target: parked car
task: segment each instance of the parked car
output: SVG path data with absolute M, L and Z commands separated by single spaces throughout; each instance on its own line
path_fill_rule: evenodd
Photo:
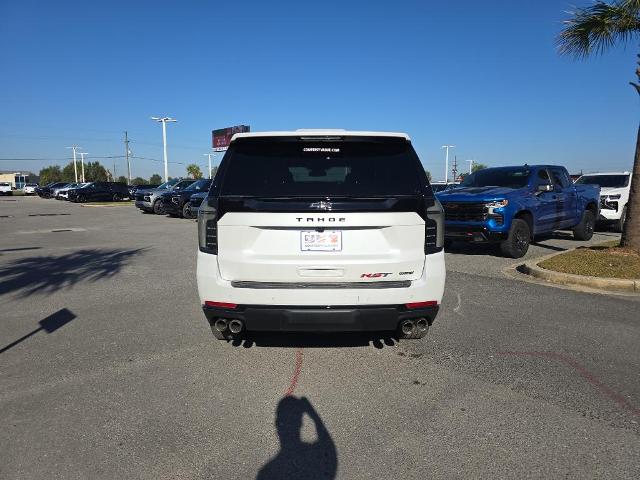
M 26 183 L 24 187 L 23 191 L 25 195 L 32 195 L 36 193 L 36 189 L 39 185 L 36 183 Z
M 9 196 L 13 195 L 12 188 L 12 184 L 8 182 L 0 182 L 0 195 L 9 195 Z
M 208 192 L 212 181 L 207 179 L 202 179 L 196 181 L 184 189 L 168 191 L 160 196 L 162 203 L 162 208 L 163 212 L 172 216 L 176 216 L 191 219 L 196 217 L 197 213 L 193 214 L 190 201 L 192 195 L 204 192 Z
M 205 192 L 193 194 L 189 201 L 192 218 L 197 218 L 199 211 L 201 205 L 208 194 L 208 191 Z
M 135 184 L 133 185 L 129 185 L 128 187 L 131 199 L 135 199 L 135 195 L 138 190 L 147 190 L 157 188 L 161 185 L 157 184 Z
M 197 260 L 197 281 L 201 305 L 215 337 L 221 340 L 236 337 L 247 331 L 396 331 L 401 338 L 422 338 L 435 319 L 444 291 L 443 212 L 433 194 L 421 163 L 407 134 L 324 130 L 235 134 L 221 163 L 216 179 L 200 209 L 198 220 L 199 250 Z
M 36 189 L 36 193 L 43 198 L 52 198 L 53 192 L 54 190 L 62 187 L 68 184 L 70 182 L 53 182 L 39 189 Z
M 436 194 L 445 211 L 445 236 L 447 241 L 498 242 L 504 256 L 518 258 L 525 255 L 534 236 L 564 229 L 572 229 L 575 240 L 588 240 L 592 237 L 596 220 L 599 214 L 600 188 L 596 185 L 574 185 L 565 167 L 550 165 L 524 165 L 483 169 L 466 177 L 459 188 Z
M 52 196 L 57 199 L 60 200 L 64 199 L 68 199 L 68 191 L 72 189 L 79 188 L 83 186 L 87 185 L 91 182 L 84 183 L 70 183 L 60 188 L 57 188 L 53 190 Z
M 93 182 L 82 187 L 68 190 L 68 197 L 70 201 L 81 203 L 95 201 L 120 201 L 129 198 L 129 193 L 126 184 L 114 182 Z
M 57 190 L 56 191 L 56 200 L 69 200 L 69 190 L 73 190 L 73 189 L 85 187 L 92 182 L 85 182 L 83 183 L 71 183 Z
M 631 183 L 631 177 L 630 172 L 614 172 L 612 173 L 598 173 L 582 175 L 576 182 L 576 184 L 594 184 L 600 186 L 600 214 L 597 221 L 606 224 L 611 224 L 617 232 L 622 232 L 627 215 L 627 205 L 629 198 Z
M 144 211 L 149 213 L 162 214 L 162 202 L 160 196 L 169 191 L 178 191 L 184 189 L 196 181 L 193 179 L 173 179 L 161 185 L 155 189 L 137 190 L 135 198 L 135 206 Z

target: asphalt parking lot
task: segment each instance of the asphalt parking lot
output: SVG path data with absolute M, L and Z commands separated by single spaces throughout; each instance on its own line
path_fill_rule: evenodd
M 401 342 L 376 336 L 262 336 L 231 344 L 214 341 L 200 308 L 195 284 L 196 224 L 192 221 L 143 214 L 131 206 L 91 207 L 37 198 L 0 199 L 0 478 L 239 478 L 585 478 L 638 478 L 640 474 L 640 304 L 636 298 L 590 294 L 519 281 L 505 276 L 502 269 L 516 262 L 496 256 L 491 250 L 455 248 L 447 254 L 448 279 L 442 309 L 426 340 Z M 571 239 L 558 235 L 532 246 L 527 256 L 533 258 L 576 245 Z M 615 233 L 599 233 L 593 241 L 614 239 Z

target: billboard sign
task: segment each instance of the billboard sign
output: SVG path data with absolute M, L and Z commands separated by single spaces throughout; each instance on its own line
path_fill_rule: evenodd
M 231 140 L 232 136 L 237 133 L 242 133 L 250 131 L 250 127 L 246 125 L 240 125 L 222 129 L 212 130 L 212 146 L 214 151 L 223 151 L 227 150 Z

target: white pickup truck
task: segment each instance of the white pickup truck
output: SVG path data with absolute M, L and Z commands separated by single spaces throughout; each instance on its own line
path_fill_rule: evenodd
M 611 224 L 617 232 L 622 232 L 623 227 L 626 220 L 627 212 L 627 206 L 630 190 L 631 177 L 630 172 L 615 172 L 613 173 L 598 173 L 586 174 L 580 177 L 576 182 L 578 184 L 595 184 L 601 186 L 600 197 L 600 213 L 599 222 Z
M 9 195 L 10 197 L 13 193 L 12 191 L 12 187 L 11 183 L 7 182 L 0 182 L 0 194 L 4 196 L 5 195 Z

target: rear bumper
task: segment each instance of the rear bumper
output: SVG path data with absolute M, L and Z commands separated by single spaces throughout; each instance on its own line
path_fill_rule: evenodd
M 395 331 L 402 320 L 409 319 L 426 318 L 429 325 L 433 323 L 438 311 L 439 306 L 409 310 L 403 305 L 357 306 L 341 306 L 337 307 L 323 306 L 286 306 L 244 305 L 232 310 L 219 308 L 203 307 L 204 314 L 212 327 L 218 318 L 242 320 L 247 331 L 333 332 L 382 331 Z
M 460 225 L 445 225 L 445 238 L 457 241 L 480 242 L 500 242 L 508 237 L 508 232 L 504 231 L 497 231 L 491 230 L 486 227 L 479 225 L 462 226 Z

